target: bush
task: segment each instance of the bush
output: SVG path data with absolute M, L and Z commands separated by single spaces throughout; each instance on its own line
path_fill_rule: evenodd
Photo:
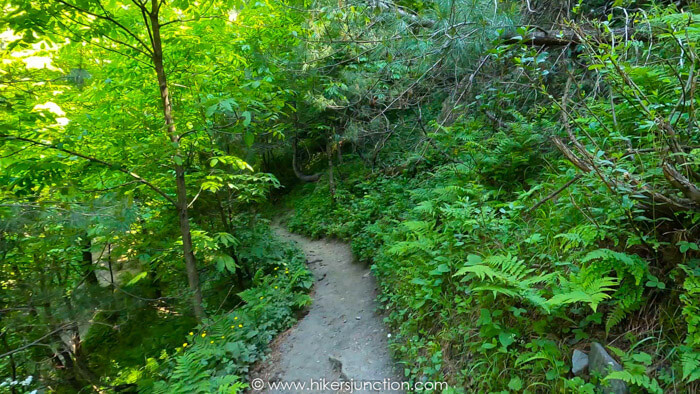
M 480 164 L 493 162 L 500 153 L 486 149 L 454 148 L 446 141 L 443 149 L 462 149 L 462 161 L 476 160 L 475 166 L 435 162 L 414 176 L 393 177 L 357 171 L 345 176 L 332 203 L 326 183 L 304 185 L 289 196 L 289 202 L 296 209 L 288 223 L 291 230 L 315 237 L 334 236 L 351 242 L 353 252 L 361 260 L 369 262 L 381 288 L 380 300 L 388 313 L 387 321 L 392 331 L 391 345 L 409 380 L 445 380 L 464 391 L 541 390 L 592 391 L 592 385 L 570 375 L 570 353 L 593 339 L 617 338 L 617 347 L 627 348 L 622 357 L 633 361 L 654 353 L 657 368 L 644 380 L 645 368 L 639 368 L 639 362 L 626 363 L 624 379 L 639 387 L 679 387 L 696 379 L 692 346 L 683 342 L 685 337 L 647 328 L 631 333 L 628 327 L 643 324 L 635 312 L 654 299 L 664 299 L 670 324 L 681 319 L 680 301 L 684 301 L 687 319 L 691 323 L 698 302 L 690 300 L 694 282 L 685 280 L 686 291 L 679 299 L 662 290 L 682 282 L 685 275 L 679 268 L 663 281 L 654 275 L 650 260 L 637 245 L 641 213 L 635 205 L 623 205 L 607 193 L 594 176 L 585 176 L 531 212 L 527 210 L 575 176 L 555 155 L 543 156 L 536 162 L 516 158 L 521 150 L 526 157 L 532 153 L 527 141 L 540 141 L 527 133 L 514 133 L 507 149 L 514 167 L 500 169 Z M 485 141 L 483 127 L 471 130 L 478 122 L 455 124 L 453 133 L 472 133 L 471 140 Z M 558 165 L 546 168 L 547 161 Z
M 241 251 L 241 255 L 250 259 L 254 249 L 262 248 L 262 257 L 258 258 L 252 286 L 238 295 L 242 301 L 241 305 L 227 312 L 212 314 L 182 339 L 182 345 L 172 350 L 163 349 L 159 358 L 148 358 L 145 365 L 137 371 L 123 373 L 117 384 L 136 380 L 140 391 L 159 393 L 186 392 L 219 392 L 234 393 L 248 387 L 244 380 L 251 365 L 262 358 L 271 340 L 280 332 L 292 326 L 296 319 L 296 311 L 308 305 L 311 301 L 308 293 L 313 283 L 313 279 L 305 264 L 305 258 L 302 252 L 291 244 L 277 240 L 265 221 L 259 221 L 257 225 L 241 236 L 246 238 L 246 251 Z

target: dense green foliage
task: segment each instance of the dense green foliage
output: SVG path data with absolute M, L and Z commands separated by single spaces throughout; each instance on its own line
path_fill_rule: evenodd
M 698 114 L 700 7 L 693 2 L 617 0 L 573 1 L 464 0 L 408 1 L 319 1 L 3 0 L 0 8 L 0 389 L 13 392 L 48 391 L 236 392 L 245 388 L 249 366 L 261 359 L 272 337 L 292 324 L 298 311 L 310 302 L 311 277 L 299 252 L 275 239 L 270 230 L 271 203 L 280 198 L 294 210 L 287 225 L 295 232 L 348 239 L 357 258 L 371 265 L 381 289 L 380 301 L 392 333 L 391 346 L 408 380 L 447 380 L 456 392 L 594 392 L 614 378 L 641 392 L 696 392 L 700 383 L 700 141 Z M 574 376 L 571 372 L 571 351 L 587 348 L 592 341 L 604 343 L 625 368 L 608 376 Z
M 550 151 L 554 165 L 516 159 L 519 153 L 525 156 L 542 138 L 528 130 L 506 143 L 514 160 L 508 162 L 498 148 L 505 138 L 478 121 L 453 124 L 450 131 L 479 144 L 462 156 L 480 163 L 497 160 L 505 165 L 484 176 L 470 166 L 444 163 L 420 170 L 417 176 L 372 175 L 363 170 L 349 173 L 338 186 L 334 200 L 330 199 L 328 184 L 308 185 L 291 197 L 296 213 L 289 221 L 290 229 L 313 236 L 336 236 L 350 241 L 357 258 L 370 262 L 383 290 L 381 300 L 389 313 L 388 322 L 395 331 L 393 347 L 404 365 L 407 378 L 447 379 L 455 386 L 480 391 L 507 390 L 511 385 L 535 390 L 554 387 L 576 391 L 593 389 L 579 378 L 570 379 L 567 355 L 590 339 L 614 338 L 627 368 L 632 375 L 643 374 L 652 361 L 650 354 L 670 360 L 655 370 L 647 388 L 680 385 L 679 377 L 688 382 L 697 380 L 697 343 L 693 344 L 694 314 L 688 307 L 693 304 L 692 270 L 699 268 L 691 257 L 694 244 L 680 241 L 676 244 L 682 264 L 665 275 L 634 252 L 638 231 L 628 217 L 629 210 L 608 197 L 596 177 L 589 174 L 560 195 L 529 213 L 529 207 L 571 178 L 571 171 Z M 667 292 L 669 288 L 685 288 L 680 299 Z M 522 171 L 528 174 L 524 179 L 514 179 L 513 174 Z M 678 324 L 686 315 L 688 321 L 687 330 Z M 645 323 L 650 314 L 659 321 Z M 649 305 L 651 299 L 664 299 L 657 304 Z M 582 213 L 580 206 L 591 207 Z
M 453 386 L 483 392 L 505 390 L 593 392 L 596 382 L 570 375 L 570 354 L 593 340 L 610 342 L 626 369 L 605 379 L 622 379 L 638 390 L 695 392 L 700 375 L 700 344 L 697 340 L 698 202 L 668 174 L 667 164 L 673 163 L 692 180 L 698 169 L 698 134 L 695 123 L 694 72 L 697 19 L 666 9 L 653 17 L 636 15 L 656 33 L 665 38 L 646 48 L 641 40 L 610 43 L 578 29 L 585 45 L 578 48 L 578 60 L 561 61 L 573 47 L 551 53 L 519 39 L 493 47 L 486 55 L 496 71 L 515 66 L 517 71 L 485 86 L 494 87 L 503 82 L 533 86 L 534 90 L 484 88 L 478 91 L 453 123 L 443 122 L 441 108 L 428 102 L 423 112 L 406 111 L 405 125 L 426 123 L 431 132 L 418 142 L 407 125 L 398 130 L 394 144 L 384 148 L 384 170 L 373 172 L 363 165 L 368 161 L 346 157 L 334 184 L 307 185 L 290 198 L 296 212 L 289 222 L 290 229 L 313 236 L 336 236 L 350 241 L 357 257 L 370 263 L 382 287 L 382 301 L 394 330 L 393 345 L 409 379 L 447 379 Z M 418 156 L 407 155 L 405 145 L 415 144 Z
M 141 390 L 151 390 L 164 393 L 181 392 L 235 392 L 244 386 L 240 377 L 245 377 L 251 365 L 263 356 L 269 343 L 276 334 L 290 327 L 296 319 L 295 312 L 307 305 L 311 300 L 307 294 L 312 285 L 312 277 L 306 267 L 304 256 L 293 246 L 268 241 L 273 237 L 265 227 L 258 227 L 252 237 L 244 240 L 254 246 L 248 251 L 258 255 L 249 256 L 259 261 L 257 273 L 250 287 L 238 294 L 243 304 L 227 313 L 214 315 L 188 334 L 187 341 L 170 354 L 165 350 L 157 357 L 149 358 L 145 366 L 136 372 L 121 372 L 115 383 L 138 381 Z M 130 375 L 136 373 L 137 377 Z
M 280 185 L 274 176 L 261 169 L 260 158 L 251 146 L 258 135 L 280 138 L 277 120 L 290 92 L 273 83 L 275 68 L 257 52 L 262 48 L 286 57 L 277 47 L 287 48 L 297 41 L 288 31 L 299 17 L 261 3 L 250 7 L 223 1 L 197 5 L 186 2 L 2 1 L 0 93 L 0 253 L 1 389 L 16 392 L 43 390 L 74 393 L 84 388 L 170 392 L 186 384 L 201 385 L 204 391 L 241 387 L 249 365 L 260 358 L 273 335 L 291 325 L 295 311 L 307 304 L 311 284 L 301 256 L 274 239 L 267 223 L 254 213 L 254 204 L 264 201 L 270 189 Z M 216 346 L 202 340 L 181 348 L 188 332 L 211 334 Z M 263 36 L 249 26 L 257 26 L 267 32 Z

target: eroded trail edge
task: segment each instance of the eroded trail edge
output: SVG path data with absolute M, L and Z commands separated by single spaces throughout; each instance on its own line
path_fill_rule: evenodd
M 289 232 L 280 225 L 275 225 L 275 232 L 284 239 L 293 241 L 304 251 L 315 278 L 312 307 L 296 326 L 280 336 L 273 345 L 271 356 L 250 376 L 269 382 L 308 382 L 312 380 L 341 381 L 378 381 L 389 379 L 395 382 L 401 380 L 387 347 L 387 331 L 377 310 L 375 299 L 377 292 L 375 281 L 367 267 L 355 261 L 348 245 L 338 241 L 325 239 L 313 240 Z M 293 392 L 297 391 L 273 390 L 266 388 L 261 392 Z M 333 392 L 326 390 L 313 390 L 317 392 Z

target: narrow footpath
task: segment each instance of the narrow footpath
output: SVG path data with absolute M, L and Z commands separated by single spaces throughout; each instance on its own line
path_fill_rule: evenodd
M 260 379 L 267 384 L 271 382 L 305 382 L 309 386 L 312 379 L 317 382 L 350 381 L 401 381 L 400 375 L 393 362 L 387 346 L 388 333 L 377 310 L 375 299 L 377 292 L 375 281 L 368 268 L 354 260 L 350 247 L 344 243 L 333 240 L 313 240 L 291 233 L 278 224 L 274 229 L 281 238 L 294 241 L 305 252 L 309 266 L 315 277 L 312 307 L 296 326 L 279 336 L 273 343 L 270 357 L 251 374 L 251 380 Z M 310 386 L 305 389 L 271 390 L 268 385 L 263 390 L 254 392 L 282 393 L 301 392 L 339 392 L 334 390 L 309 390 Z M 353 392 L 402 392 L 386 390 L 373 391 L 355 390 Z M 315 389 L 323 388 L 316 384 Z

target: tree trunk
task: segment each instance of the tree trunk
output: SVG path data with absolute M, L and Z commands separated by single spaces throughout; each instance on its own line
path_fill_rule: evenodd
M 16 369 L 16 365 L 14 357 L 11 352 L 9 355 L 9 363 L 11 376 L 12 380 L 16 381 L 17 379 Z M 11 350 L 8 344 L 7 339 L 7 332 L 3 332 L 0 336 L 2 336 L 4 348 L 4 352 L 10 352 Z M 11 388 L 11 393 L 16 394 L 17 391 L 14 385 Z
M 70 328 L 65 329 L 70 333 L 70 340 L 65 344 L 66 348 L 64 355 L 70 359 L 72 357 L 72 372 L 76 380 L 83 383 L 83 386 L 88 385 L 93 386 L 99 379 L 89 367 L 87 363 L 87 354 L 83 351 L 80 330 L 79 318 L 74 309 L 70 296 L 66 295 L 63 298 L 70 321 Z
M 334 172 L 332 156 L 332 141 L 330 137 L 327 142 L 326 150 L 328 162 L 329 170 L 328 168 L 329 182 L 329 188 L 332 202 L 335 202 L 335 191 Z
M 82 255 L 85 279 L 88 284 L 97 284 L 98 281 L 93 264 L 91 248 L 91 240 L 86 233 L 84 236 Z
M 342 141 L 341 141 L 338 146 L 337 153 L 337 158 L 339 166 L 341 166 L 343 165 L 342 146 Z
M 195 257 L 193 253 L 191 234 L 188 213 L 188 202 L 185 178 L 185 172 L 182 164 L 183 160 L 179 146 L 180 137 L 177 133 L 172 113 L 172 106 L 169 95 L 166 76 L 163 63 L 163 53 L 158 14 L 160 1 L 152 1 L 152 9 L 150 16 L 153 51 L 152 59 L 157 76 L 162 104 L 164 118 L 170 140 L 176 147 L 174 158 L 175 166 L 178 216 L 183 246 L 183 252 L 189 285 L 192 294 L 193 310 L 197 320 L 201 320 L 205 315 L 202 303 L 202 297 L 198 272 Z
M 47 324 L 43 324 L 53 330 L 51 337 L 54 343 L 58 344 L 58 349 L 47 348 L 47 352 L 53 362 L 54 368 L 62 374 L 70 386 L 77 392 L 84 388 L 84 382 L 80 382 L 76 377 L 72 358 L 69 350 L 61 337 L 61 331 L 59 329 L 62 325 L 53 313 L 53 308 L 52 299 L 46 298 L 42 305 L 45 315 Z M 46 278 L 46 272 L 41 272 L 39 279 L 39 293 L 43 298 L 48 293 L 47 288 L 53 284 L 50 281 L 47 285 Z M 52 264 L 47 272 L 58 272 Z M 39 260 L 34 256 L 35 261 Z

